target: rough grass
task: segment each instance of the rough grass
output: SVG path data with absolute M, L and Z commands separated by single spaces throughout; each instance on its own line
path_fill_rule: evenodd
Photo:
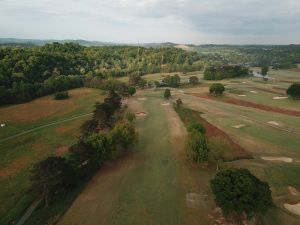
M 0 162 L 0 187 L 1 185 L 0 200 L 1 204 L 0 209 L 0 224 L 7 224 L 7 222 L 19 218 L 24 211 L 29 205 L 34 198 L 26 193 L 30 183 L 28 178 L 30 174 L 30 170 L 33 164 L 50 155 L 56 154 L 57 147 L 64 146 L 69 146 L 75 142 L 80 132 L 80 126 L 89 116 L 43 128 L 37 131 L 20 136 L 14 139 L 3 142 L 0 146 L 0 151 L 1 155 Z M 25 128 L 30 128 L 53 121 L 55 121 L 78 115 L 84 113 L 91 112 L 95 101 L 101 100 L 103 97 L 99 95 L 100 91 L 91 89 L 82 88 L 70 91 L 74 97 L 66 101 L 73 101 L 68 103 L 60 104 L 60 101 L 54 101 L 51 96 L 44 97 L 31 102 L 20 105 L 5 106 L 0 108 L 0 116 L 4 115 L 7 120 L 14 121 L 14 126 Z M 20 113 L 18 110 L 24 110 L 24 114 L 28 116 L 28 118 Z M 10 122 L 6 128 L 10 129 Z M 32 110 L 32 116 L 30 113 Z

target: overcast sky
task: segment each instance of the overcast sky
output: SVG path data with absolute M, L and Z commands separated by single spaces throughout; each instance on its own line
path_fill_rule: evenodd
M 300 0 L 0 0 L 0 37 L 28 38 L 41 39 L 81 39 L 114 42 L 129 43 L 161 42 L 192 43 L 198 44 L 209 43 L 248 44 L 279 44 L 300 43 Z

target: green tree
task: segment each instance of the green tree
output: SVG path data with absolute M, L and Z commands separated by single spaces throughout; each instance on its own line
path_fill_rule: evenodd
M 191 76 L 189 79 L 189 83 L 193 85 L 195 85 L 199 83 L 199 78 L 196 76 Z
M 128 88 L 128 92 L 130 96 L 133 96 L 136 92 L 136 88 L 132 86 Z
M 60 157 L 48 157 L 48 158 L 34 165 L 32 170 L 31 181 L 31 185 L 33 190 L 37 193 L 42 195 L 46 205 L 46 207 L 48 206 L 50 201 L 57 197 L 61 196 L 67 192 L 73 183 L 73 173 L 69 165 L 64 158 Z
M 164 83 L 169 87 L 173 87 L 175 88 L 180 86 L 180 78 L 177 74 L 173 76 L 171 76 L 169 75 L 163 79 L 163 83 Z
M 182 98 L 178 98 L 176 101 L 176 107 L 179 108 L 183 103 L 181 99 Z
M 291 98 L 296 99 L 300 99 L 300 83 L 293 83 L 287 90 L 286 92 Z
M 171 97 L 171 93 L 169 89 L 165 89 L 164 94 L 164 98 L 169 99 Z
M 209 147 L 208 149 L 207 137 L 203 134 L 193 129 L 190 133 L 189 131 L 188 142 L 188 148 L 190 157 L 196 162 L 199 163 L 203 163 L 208 161 Z
M 215 200 L 217 205 L 221 207 L 223 211 L 226 215 L 231 213 L 236 214 L 246 213 L 248 217 L 252 217 L 255 213 L 263 213 L 272 206 L 272 202 L 271 191 L 268 183 L 261 181 L 256 177 L 250 173 L 247 169 L 241 169 L 233 168 L 219 171 L 216 175 L 214 179 L 210 181 L 211 188 L 215 196 Z
M 269 70 L 269 66 L 264 66 L 262 67 L 261 68 L 261 72 L 262 76 L 266 76 Z
M 222 95 L 225 90 L 225 88 L 223 84 L 219 83 L 213 83 L 209 88 L 209 90 L 210 94 L 214 94 L 214 96 L 218 96 Z
M 197 122 L 194 122 L 190 124 L 188 128 L 188 132 L 193 132 L 194 130 L 201 133 L 202 134 L 206 134 L 206 132 L 205 128 L 201 123 Z

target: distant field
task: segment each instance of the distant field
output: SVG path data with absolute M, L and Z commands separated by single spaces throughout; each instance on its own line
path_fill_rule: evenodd
M 185 74 L 184 74 L 181 72 L 166 73 L 160 74 L 162 73 L 146 74 L 141 77 L 148 81 L 160 81 L 165 77 L 169 75 L 175 75 L 175 74 L 179 75 L 181 79 L 181 83 L 187 83 L 189 79 L 189 77 L 194 76 L 196 76 L 201 80 L 203 76 L 203 71 L 197 71 L 193 72 L 189 72 Z M 124 82 L 128 82 L 128 77 L 121 77 L 117 79 Z
M 60 155 L 64 153 L 68 147 L 76 141 L 76 137 L 80 134 L 80 125 L 90 117 L 87 115 L 73 120 L 47 127 L 41 129 L 1 143 L 0 148 L 1 157 L 0 160 L 0 182 L 1 188 L 0 199 L 1 203 L 0 210 L 0 217 L 5 221 L 9 218 L 14 218 L 20 215 L 25 208 L 30 204 L 32 198 L 26 194 L 26 189 L 29 184 L 28 178 L 31 166 L 36 162 L 50 155 Z M 40 98 L 28 103 L 17 105 L 4 106 L 0 108 L 0 118 L 8 125 L 0 130 L 0 139 L 17 133 L 21 131 L 33 128 L 50 123 L 67 119 L 75 116 L 88 114 L 92 111 L 93 105 L 96 101 L 100 101 L 104 98 L 100 94 L 100 90 L 92 89 L 82 88 L 69 91 L 70 99 L 61 101 L 53 100 L 53 96 L 48 96 Z

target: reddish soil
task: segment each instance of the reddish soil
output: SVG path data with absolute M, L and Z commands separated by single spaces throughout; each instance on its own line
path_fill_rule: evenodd
M 300 111 L 298 111 L 287 109 L 280 108 L 272 106 L 265 105 L 257 103 L 247 101 L 229 97 L 227 96 L 219 97 L 215 97 L 208 95 L 210 94 L 191 93 L 186 93 L 194 96 L 208 99 L 216 101 L 220 101 L 231 104 L 242 106 L 246 107 L 255 108 L 266 111 L 270 112 L 274 112 L 283 114 L 295 116 L 300 117 Z
M 58 156 L 62 156 L 67 152 L 69 147 L 67 146 L 59 146 L 61 147 L 57 147 L 55 151 L 55 155 Z
M 200 121 L 203 125 L 205 127 L 208 138 L 220 138 L 222 139 L 234 150 L 233 153 L 229 154 L 225 154 L 225 156 L 226 160 L 230 161 L 239 159 L 252 158 L 251 154 L 238 144 L 233 141 L 230 137 L 229 135 L 228 135 L 220 129 L 208 122 L 204 119 L 200 117 L 199 117 L 201 121 Z

